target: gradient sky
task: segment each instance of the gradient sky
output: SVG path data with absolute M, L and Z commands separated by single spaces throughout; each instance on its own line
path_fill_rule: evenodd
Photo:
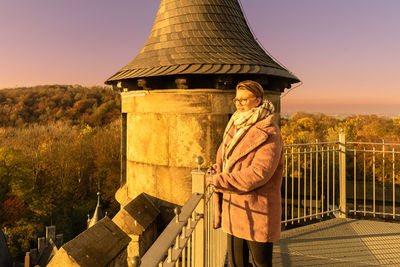
M 400 115 L 400 86 L 397 80 L 400 76 L 400 0 L 336 0 L 332 1 L 314 0 L 241 0 L 246 15 L 253 32 L 269 53 L 302 80 L 303 84 L 286 95 L 282 99 L 282 112 L 306 111 L 336 114 L 341 113 L 371 113 L 393 115 Z M 150 32 L 160 1 L 159 0 L 0 0 L 0 88 L 44 84 L 62 84 L 103 85 L 104 81 L 135 57 L 145 42 Z

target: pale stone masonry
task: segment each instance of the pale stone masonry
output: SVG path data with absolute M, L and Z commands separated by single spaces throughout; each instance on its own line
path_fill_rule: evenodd
M 129 199 L 117 214 L 112 219 L 105 217 L 64 245 L 56 251 L 55 255 L 47 266 L 71 266 L 90 267 L 94 266 L 98 267 L 105 266 L 127 266 L 135 256 L 143 256 L 145 252 L 157 238 L 158 234 L 158 218 L 160 211 L 150 199 L 145 194 L 141 194 L 134 199 Z
M 278 121 L 280 112 L 280 93 L 300 81 L 296 76 L 272 59 L 255 39 L 247 23 L 238 0 L 162 0 L 151 32 L 141 51 L 126 65 L 109 78 L 106 83 L 121 91 L 122 107 L 121 187 L 115 196 L 122 205 L 121 199 L 134 198 L 143 192 L 168 203 L 182 205 L 191 194 L 191 182 L 189 173 L 194 167 L 194 159 L 201 154 L 205 160 L 203 167 L 210 166 L 215 160 L 215 155 L 227 122 L 235 110 L 232 100 L 235 95 L 235 87 L 238 82 L 249 79 L 259 82 L 265 88 L 265 97 L 274 103 Z
M 127 247 L 127 251 L 128 263 L 136 256 L 142 257 L 158 236 L 157 218 L 160 213 L 159 209 L 158 209 L 146 195 L 142 193 L 137 197 L 126 204 L 114 217 L 112 221 L 130 237 L 131 241 Z

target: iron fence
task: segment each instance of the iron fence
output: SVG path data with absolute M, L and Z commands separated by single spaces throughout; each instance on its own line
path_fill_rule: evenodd
M 400 219 L 400 175 L 399 164 L 400 144 L 391 143 L 355 142 L 346 142 L 345 134 L 340 133 L 338 142 L 319 142 L 304 144 L 292 144 L 284 146 L 284 166 L 282 186 L 282 225 L 303 224 L 313 220 L 336 216 L 345 217 L 349 216 L 376 217 L 396 219 Z M 167 227 L 161 235 L 141 259 L 135 258 L 136 265 L 141 262 L 141 266 L 224 266 L 226 251 L 226 235 L 220 230 L 213 230 L 214 204 L 214 192 L 212 188 L 205 188 L 205 171 L 199 169 L 192 172 L 192 196 L 185 204 L 182 209 L 182 213 L 176 212 L 176 217 Z
M 293 144 L 284 146 L 284 170 L 282 186 L 282 224 L 286 225 L 309 220 L 326 216 L 338 211 L 339 199 L 338 201 L 339 177 L 340 174 L 338 164 L 341 156 L 339 142 L 316 142 L 307 144 Z
M 398 219 L 400 216 L 400 188 L 399 184 L 400 180 L 400 169 L 395 167 L 399 165 L 399 159 L 398 154 L 400 154 L 400 144 L 396 143 L 385 143 L 383 140 L 381 143 L 375 142 L 346 142 L 348 167 L 347 170 L 347 184 L 351 187 L 347 191 L 347 196 L 349 200 L 348 206 L 349 208 L 349 215 L 364 216 Z

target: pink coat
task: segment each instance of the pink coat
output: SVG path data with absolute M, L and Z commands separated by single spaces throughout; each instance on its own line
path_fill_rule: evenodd
M 274 242 L 280 240 L 281 222 L 281 187 L 283 171 L 283 144 L 280 130 L 273 120 L 273 115 L 254 124 L 238 143 L 229 157 L 229 164 L 225 172 L 221 172 L 222 163 L 221 146 L 218 150 L 216 168 L 217 174 L 213 176 L 212 182 L 216 189 L 216 212 L 214 221 L 216 229 L 220 226 L 222 217 L 222 229 L 226 232 L 237 237 L 258 242 Z

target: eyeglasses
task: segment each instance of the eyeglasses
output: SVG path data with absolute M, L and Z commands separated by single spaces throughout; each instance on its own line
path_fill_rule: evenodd
M 234 98 L 232 100 L 235 105 L 239 105 L 240 104 L 242 106 L 246 105 L 249 99 L 252 99 L 257 97 L 253 97 L 249 98 L 245 99 L 247 98 L 240 99 Z

